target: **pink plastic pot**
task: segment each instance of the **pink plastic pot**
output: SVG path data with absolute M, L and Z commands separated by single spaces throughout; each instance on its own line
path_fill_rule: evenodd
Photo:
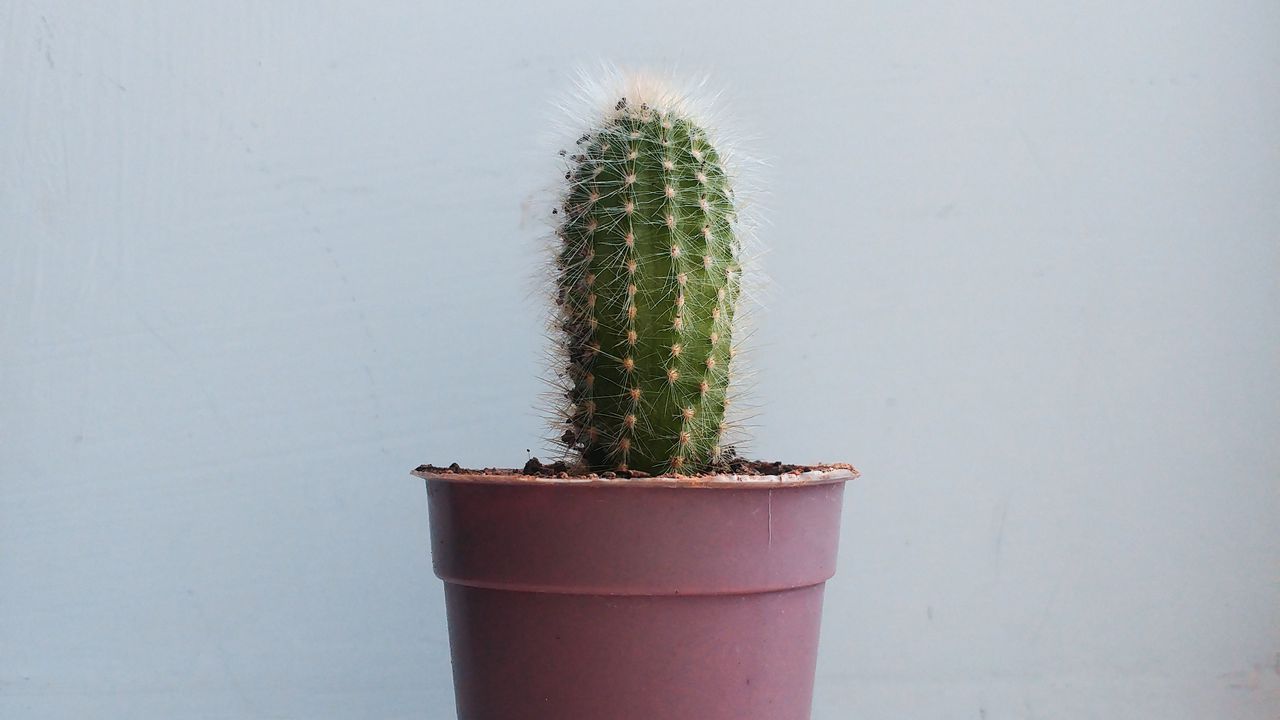
M 696 483 L 683 479 L 551 479 L 520 476 L 416 473 L 427 480 L 434 569 L 444 582 L 459 720 L 804 720 L 809 719 L 824 583 L 835 571 L 843 483 L 857 473 L 833 470 L 796 475 L 716 478 Z

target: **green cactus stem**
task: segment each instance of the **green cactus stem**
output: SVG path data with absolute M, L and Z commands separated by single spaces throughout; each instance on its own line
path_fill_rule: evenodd
M 591 471 L 636 470 L 652 474 L 675 472 L 689 474 L 706 470 L 720 455 L 733 356 L 732 331 L 741 281 L 740 243 L 737 236 L 734 195 L 719 152 L 709 141 L 706 130 L 675 106 L 654 106 L 624 97 L 578 140 L 576 152 L 569 155 L 556 261 L 558 310 L 567 365 L 564 369 L 569 404 L 562 441 Z

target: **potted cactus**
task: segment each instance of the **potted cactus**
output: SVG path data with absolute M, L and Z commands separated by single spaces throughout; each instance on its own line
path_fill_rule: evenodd
M 463 720 L 798 720 L 809 717 L 824 582 L 834 573 L 843 483 L 857 475 L 848 465 L 796 466 L 744 462 L 725 443 L 743 270 L 733 170 L 716 137 L 683 95 L 650 81 L 621 76 L 608 90 L 565 157 L 564 184 L 555 208 L 554 328 L 562 360 L 557 373 L 564 405 L 556 433 L 566 457 L 550 465 L 531 460 L 521 471 L 422 466 L 414 472 L 427 481 L 434 569 L 444 584 L 459 719 Z

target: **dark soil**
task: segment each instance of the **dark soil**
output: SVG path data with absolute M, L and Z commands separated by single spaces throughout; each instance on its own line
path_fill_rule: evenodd
M 646 472 L 622 470 L 597 473 L 585 472 L 584 468 L 561 461 L 543 463 L 533 456 L 522 469 L 489 467 L 481 469 L 462 468 L 456 463 L 443 467 L 428 464 L 419 466 L 416 471 L 443 474 L 456 474 L 525 476 L 566 478 L 572 477 L 637 478 L 650 477 Z M 755 476 L 799 473 L 818 470 L 853 469 L 850 465 L 840 463 L 834 464 L 791 464 L 773 461 L 748 460 L 738 456 L 731 447 L 721 460 L 710 468 L 708 472 L 688 477 L 706 477 L 724 474 L 751 475 Z

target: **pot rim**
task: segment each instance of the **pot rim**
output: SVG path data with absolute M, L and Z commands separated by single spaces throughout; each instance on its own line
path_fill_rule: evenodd
M 640 478 L 610 478 L 595 476 L 546 477 L 526 475 L 518 471 L 509 473 L 443 472 L 421 468 L 413 470 L 410 474 L 429 481 L 439 481 L 464 484 L 504 485 L 523 487 L 608 487 L 631 488 L 716 489 L 766 489 L 823 485 L 841 483 L 858 478 L 861 472 L 849 465 L 820 465 L 811 470 L 773 475 L 722 474 L 695 476 L 671 475 Z

